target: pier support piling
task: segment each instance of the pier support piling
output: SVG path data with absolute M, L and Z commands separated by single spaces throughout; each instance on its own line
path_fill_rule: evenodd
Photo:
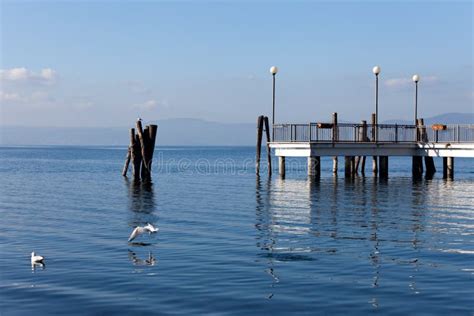
M 355 156 L 351 156 L 351 176 L 353 177 L 357 174 L 356 167 L 356 158 Z
M 367 122 L 366 120 L 362 120 L 362 127 L 363 141 L 366 142 L 370 141 L 370 139 L 368 137 L 368 129 Z M 365 168 L 366 156 L 362 156 L 361 159 L 361 174 L 364 175 L 365 175 Z
M 443 178 L 446 179 L 453 179 L 454 177 L 454 158 L 452 157 L 443 157 Z
M 332 170 L 333 174 L 337 174 L 338 170 L 338 158 L 339 157 L 335 156 L 333 158 L 333 165 Z
M 372 170 L 375 175 L 377 175 L 378 171 L 378 167 L 377 156 L 373 156 L 372 163 Z
M 436 172 L 436 170 L 434 162 L 433 157 L 431 157 L 425 156 L 424 159 L 426 170 L 426 177 L 431 179 Z
M 379 156 L 379 177 L 382 178 L 388 178 L 388 156 Z
M 332 115 L 333 134 L 332 135 L 333 143 L 337 142 L 338 140 L 338 126 L 337 128 L 338 122 L 338 117 L 337 112 L 334 112 Z M 334 174 L 337 174 L 338 168 L 338 158 L 339 157 L 335 156 L 333 158 L 333 168 L 332 170 Z
M 257 135 L 256 154 L 256 174 L 258 175 L 260 170 L 260 166 L 261 146 L 262 141 L 263 125 L 263 120 L 264 116 L 259 116 L 257 120 Z
M 279 173 L 280 177 L 284 178 L 285 176 L 285 158 L 284 156 L 280 156 L 278 157 L 279 167 Z
M 345 156 L 345 177 L 353 177 L 354 173 L 354 157 L 352 156 Z
M 372 127 L 371 134 L 373 143 L 374 142 L 376 142 L 376 128 L 377 123 L 376 121 L 376 117 L 375 113 L 372 113 L 371 119 Z M 372 159 L 372 170 L 375 176 L 378 172 L 378 161 L 377 156 L 373 156 Z
M 362 156 L 356 156 L 355 159 L 355 161 L 354 174 L 358 174 L 358 172 Z
M 361 174 L 364 175 L 365 175 L 365 168 L 366 156 L 362 156 L 361 159 L 360 168 L 361 166 Z
M 420 156 L 413 156 L 412 159 L 412 176 L 415 178 L 419 178 L 422 176 L 423 172 L 423 164 L 422 157 Z
M 307 158 L 308 170 L 308 176 L 311 177 L 320 177 L 321 170 L 320 165 L 320 157 L 318 156 L 312 156 Z
M 426 177 L 431 178 L 436 171 L 436 169 L 434 163 L 433 157 L 425 156 L 424 158 L 426 173 Z M 417 124 L 419 132 L 420 141 L 421 141 L 425 143 L 429 141 L 428 136 L 428 134 L 425 126 L 424 125 L 424 120 L 422 117 L 421 119 L 417 119 Z

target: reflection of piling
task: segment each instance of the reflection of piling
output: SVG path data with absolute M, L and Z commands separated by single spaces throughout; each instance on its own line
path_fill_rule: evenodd
M 145 182 L 130 180 L 127 178 L 125 178 L 125 184 L 128 190 L 128 192 L 130 207 L 129 205 L 130 210 L 137 214 L 150 214 L 154 212 L 155 208 L 154 197 L 153 182 Z M 134 225 L 144 222 L 145 220 L 139 217 L 137 217 L 129 224 Z M 150 221 L 152 223 L 148 218 L 146 221 Z
M 144 130 L 142 127 L 141 120 L 137 120 L 136 127 L 136 135 L 134 128 L 130 129 L 130 143 L 123 170 L 121 175 L 126 176 L 130 162 L 132 163 L 133 178 L 136 182 L 141 180 L 145 182 L 151 181 L 151 168 L 156 140 L 157 129 L 157 125 L 147 125 Z

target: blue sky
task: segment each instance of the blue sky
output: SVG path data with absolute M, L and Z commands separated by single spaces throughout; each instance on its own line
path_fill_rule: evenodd
M 253 122 L 259 114 L 271 115 L 271 83 L 270 66 L 277 65 L 280 69 L 277 78 L 277 122 L 327 121 L 333 111 L 338 111 L 341 120 L 358 121 L 369 118 L 374 106 L 374 76 L 371 71 L 374 65 L 381 65 L 379 119 L 411 119 L 413 115 L 413 100 L 414 86 L 410 79 L 415 72 L 421 75 L 419 100 L 420 116 L 426 117 L 447 112 L 473 112 L 473 2 L 432 2 L 427 1 L 381 2 L 368 1 L 338 2 L 254 2 L 232 1 L 209 2 L 107 1 L 14 2 L 1 0 L 1 125 L 53 126 L 129 126 L 138 115 L 148 120 L 186 117 L 225 122 Z

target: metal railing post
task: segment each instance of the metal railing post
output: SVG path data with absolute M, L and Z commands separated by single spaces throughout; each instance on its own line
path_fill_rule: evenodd
M 398 143 L 398 126 L 399 125 L 395 124 L 395 143 Z
M 457 137 L 458 135 L 458 140 L 456 141 L 460 142 L 460 126 L 458 123 L 457 128 L 458 132 L 457 135 L 458 133 Z

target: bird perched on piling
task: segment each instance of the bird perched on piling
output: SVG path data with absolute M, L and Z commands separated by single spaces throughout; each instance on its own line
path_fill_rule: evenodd
M 44 257 L 42 256 L 36 255 L 35 252 L 32 252 L 31 255 L 31 264 L 33 265 L 39 263 L 44 263 Z
M 155 233 L 158 232 L 159 229 L 154 227 L 152 224 L 148 223 L 144 226 L 137 226 L 132 232 L 128 240 L 130 242 L 140 235 L 147 232 L 151 235 L 151 233 Z

